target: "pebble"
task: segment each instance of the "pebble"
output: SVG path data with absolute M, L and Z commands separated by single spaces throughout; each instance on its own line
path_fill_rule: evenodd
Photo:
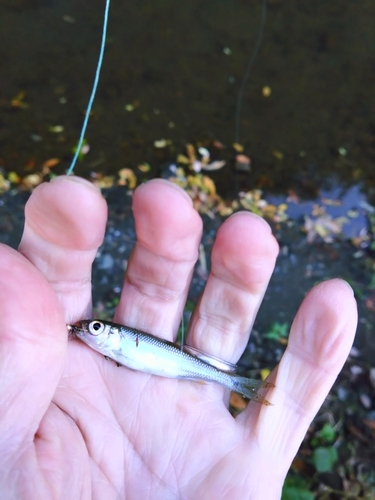
M 361 394 L 359 397 L 361 404 L 365 407 L 363 408 L 370 409 L 372 406 L 372 401 L 370 397 L 366 394 Z
M 348 393 L 347 389 L 341 386 L 338 386 L 337 391 L 337 395 L 339 400 L 342 401 L 346 401 L 348 397 Z
M 373 387 L 375 388 L 375 368 L 371 368 L 370 371 L 369 375 L 370 381 Z
M 111 270 L 114 265 L 114 258 L 109 254 L 103 254 L 98 260 L 96 264 L 99 270 Z

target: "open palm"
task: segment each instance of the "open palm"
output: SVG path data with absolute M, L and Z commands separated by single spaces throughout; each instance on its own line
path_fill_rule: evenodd
M 350 288 L 340 280 L 332 280 L 315 287 L 305 299 L 293 324 L 288 347 L 279 365 L 269 377 L 276 387 L 268 390 L 266 397 L 275 405 L 268 407 L 252 402 L 236 420 L 228 412 L 228 391 L 217 385 L 165 379 L 120 368 L 76 339 L 68 342 L 66 324 L 91 316 L 91 265 L 104 234 L 107 212 L 105 201 L 92 185 L 76 177 L 60 177 L 35 189 L 26 207 L 26 225 L 19 252 L 0 246 L 0 496 L 5 499 L 225 499 L 278 499 L 286 473 L 313 417 L 322 403 L 348 355 L 353 339 L 357 320 L 356 305 Z M 175 339 L 198 251 L 202 228 L 201 220 L 184 191 L 165 181 L 154 180 L 137 189 L 132 198 L 138 241 L 130 260 L 119 305 L 114 320 L 170 340 Z M 278 246 L 266 222 L 251 214 L 243 212 L 230 217 L 219 230 L 212 254 L 212 268 L 205 291 L 194 313 L 188 335 L 188 344 L 235 364 L 246 347 L 252 325 L 274 267 Z

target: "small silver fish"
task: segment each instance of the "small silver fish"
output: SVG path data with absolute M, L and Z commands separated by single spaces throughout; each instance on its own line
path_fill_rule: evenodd
M 70 335 L 74 335 L 96 351 L 130 369 L 164 377 L 197 381 L 216 382 L 231 390 L 241 394 L 245 397 L 266 405 L 272 404 L 256 392 L 261 388 L 274 387 L 270 383 L 239 376 L 233 373 L 234 366 L 186 345 L 182 351 L 179 345 L 159 338 L 136 329 L 110 322 L 92 319 L 94 320 L 83 320 L 67 327 Z

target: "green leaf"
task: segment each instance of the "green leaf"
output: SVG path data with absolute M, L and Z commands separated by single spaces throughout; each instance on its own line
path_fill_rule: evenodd
M 317 472 L 330 472 L 338 459 L 338 454 L 336 448 L 332 447 L 318 447 L 313 451 L 312 460 L 314 466 Z
M 375 290 L 375 274 L 372 274 L 371 279 L 369 286 L 369 288 L 373 290 L 374 288 Z M 375 242 L 374 245 L 375 247 Z
M 281 500 L 314 500 L 314 494 L 310 492 L 304 488 L 293 486 L 284 486 L 284 487 L 282 491 L 282 495 Z
M 296 476 L 289 473 L 285 481 L 282 492 L 282 500 L 314 500 L 314 494 L 310 491 L 307 483 L 302 477 L 298 475 Z
M 84 156 L 84 154 L 82 151 L 83 149 L 87 144 L 86 138 L 85 140 L 84 138 L 78 155 L 78 160 L 82 160 Z M 73 147 L 71 151 L 74 155 L 75 154 L 78 148 L 79 140 L 76 145 L 76 146 Z
M 272 340 L 278 340 L 281 338 L 287 338 L 288 336 L 289 325 L 290 324 L 286 323 L 273 322 L 270 327 L 268 331 L 264 335 L 265 338 Z
M 335 440 L 336 436 L 336 432 L 332 425 L 328 423 L 327 422 L 317 434 L 317 436 L 323 439 L 328 442 L 332 442 Z
M 192 312 L 194 310 L 195 306 L 195 305 L 192 301 L 188 300 L 187 300 L 184 311 Z

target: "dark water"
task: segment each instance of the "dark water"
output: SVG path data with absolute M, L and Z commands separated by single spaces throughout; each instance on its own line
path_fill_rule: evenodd
M 282 192 L 291 187 L 311 195 L 334 174 L 341 185 L 363 183 L 363 189 L 371 196 L 375 185 L 375 28 L 375 3 L 370 0 L 348 1 L 269 0 L 264 38 L 247 87 L 242 111 L 241 140 L 253 162 L 253 171 L 240 180 L 242 187 L 252 187 L 260 182 L 270 191 Z M 78 166 L 77 174 L 87 174 L 93 169 L 111 173 L 125 167 L 135 168 L 140 161 L 149 161 L 155 169 L 163 161 L 183 151 L 186 142 L 217 138 L 229 147 L 218 154 L 230 158 L 234 132 L 236 100 L 247 62 L 254 47 L 260 20 L 261 1 L 237 0 L 229 1 L 215 0 L 179 2 L 169 0 L 129 2 L 112 0 L 106 54 L 94 111 L 86 136 L 92 150 Z M 26 166 L 37 166 L 50 157 L 62 157 L 61 172 L 68 166 L 72 147 L 76 144 L 90 91 L 99 49 L 104 1 L 2 0 L 0 6 L 0 155 L 2 168 L 24 172 Z M 214 179 L 222 192 L 233 186 L 233 173 L 228 166 L 215 175 Z M 173 140 L 173 148 L 161 159 L 153 148 L 153 141 L 162 137 Z M 28 109 L 13 109 L 10 101 L 23 90 Z M 56 135 L 47 130 L 54 125 L 63 125 L 64 131 Z M 272 91 L 270 97 L 263 97 L 261 89 L 268 85 Z M 127 112 L 124 105 L 132 103 L 135 111 Z M 275 159 L 275 151 L 283 154 L 283 159 Z

